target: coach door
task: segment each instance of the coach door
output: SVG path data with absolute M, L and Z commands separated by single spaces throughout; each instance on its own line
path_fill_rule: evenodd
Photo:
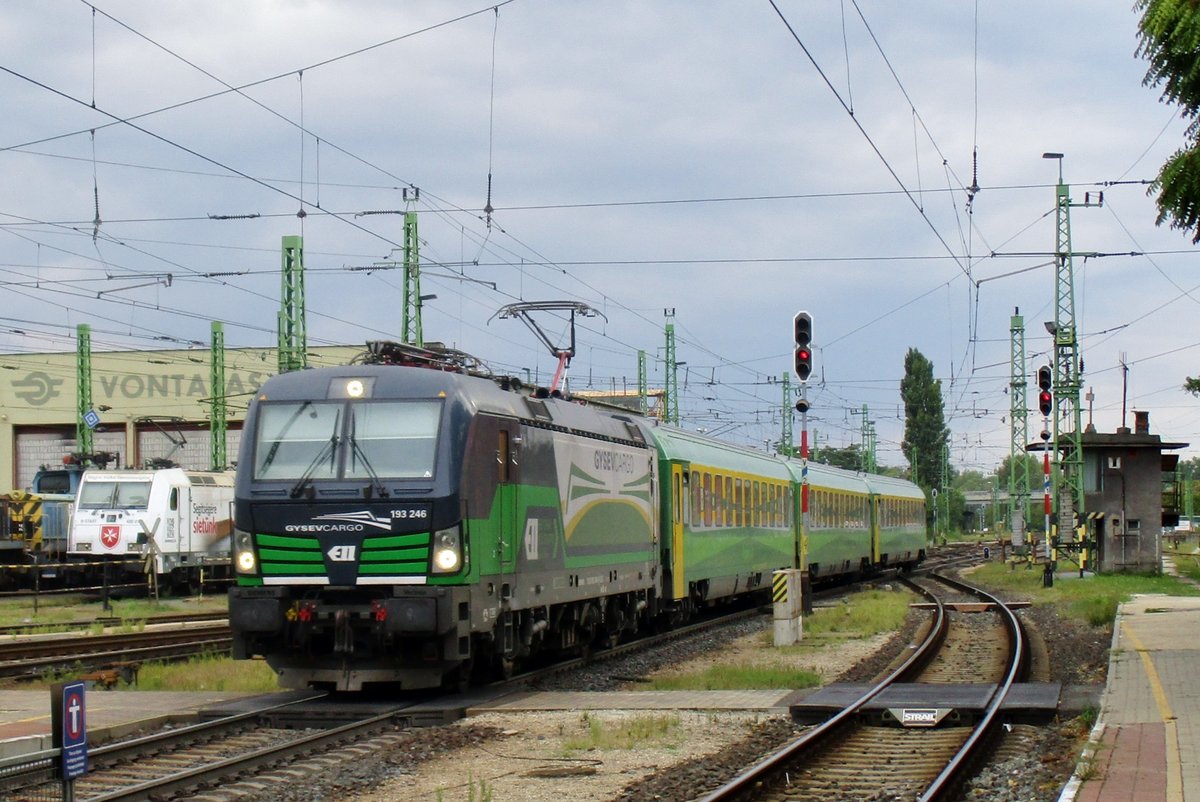
M 881 544 L 884 532 L 886 508 L 884 500 L 878 495 L 871 495 L 870 500 L 871 508 L 871 520 L 875 523 L 870 532 L 871 540 L 871 560 L 873 565 L 879 565 L 881 554 Z
M 671 466 L 671 508 L 670 517 L 671 533 L 671 573 L 672 579 L 671 598 L 679 599 L 686 597 L 686 585 L 684 571 L 684 523 L 688 496 L 685 481 L 685 467 L 674 462 Z
M 519 421 L 501 420 L 498 427 L 496 456 L 498 476 L 498 498 L 501 505 L 499 539 L 497 544 L 500 574 L 510 574 L 514 571 L 517 549 L 525 535 L 526 521 L 519 508 L 521 431 Z

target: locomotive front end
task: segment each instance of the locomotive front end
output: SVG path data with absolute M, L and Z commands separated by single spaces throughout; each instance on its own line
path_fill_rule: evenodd
M 360 366 L 285 374 L 266 382 L 247 415 L 238 473 L 232 558 L 238 582 L 229 595 L 235 659 L 263 655 L 284 687 L 317 687 L 354 691 L 372 684 L 396 684 L 404 688 L 435 687 L 456 679 L 470 653 L 467 576 L 470 567 L 454 474 L 459 411 L 435 371 Z

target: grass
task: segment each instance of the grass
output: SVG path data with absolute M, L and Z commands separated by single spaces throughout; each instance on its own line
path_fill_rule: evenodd
M 917 596 L 907 591 L 885 590 L 876 588 L 849 594 L 837 606 L 817 608 L 804 622 L 804 635 L 839 635 L 848 638 L 862 638 L 899 629 L 906 617 L 910 604 L 920 600 Z
M 812 671 L 790 668 L 784 665 L 750 666 L 715 665 L 698 672 L 676 674 L 653 679 L 647 684 L 650 690 L 744 690 L 767 689 L 799 689 L 819 686 L 822 682 L 821 675 Z
M 797 645 L 775 648 L 771 630 L 762 634 L 760 644 L 750 658 L 735 662 L 721 661 L 693 671 L 668 673 L 650 680 L 642 686 L 651 690 L 725 690 L 800 689 L 820 686 L 825 679 L 817 672 L 796 666 L 806 655 L 837 648 L 839 644 L 897 630 L 902 626 L 910 604 L 919 599 L 908 591 L 872 589 L 845 595 L 837 604 L 818 608 L 803 620 L 803 638 Z
M 233 660 L 225 656 L 206 655 L 192 658 L 185 662 L 171 663 L 146 663 L 140 669 L 136 686 L 121 686 L 121 690 L 204 692 L 232 692 L 265 693 L 280 690 L 274 671 L 262 660 Z
M 1138 594 L 1200 595 L 1200 589 L 1178 578 L 1166 575 L 1124 574 L 1102 574 L 1082 578 L 1057 576 L 1051 588 L 1043 587 L 1043 571 L 1037 566 L 1027 569 L 1019 565 L 1014 568 L 1006 564 L 994 562 L 984 565 L 971 575 L 970 579 L 976 579 L 990 587 L 1031 598 L 1033 603 L 1055 605 L 1059 613 L 1085 622 L 1094 627 L 1103 627 L 1112 623 L 1119 604 Z
M 121 682 L 113 689 L 124 691 L 225 692 L 250 693 L 267 693 L 280 690 L 274 671 L 261 660 L 235 660 L 223 655 L 206 654 L 177 662 L 147 662 L 139 665 L 135 682 Z M 47 673 L 39 680 L 4 683 L 4 689 L 34 690 L 48 689 L 56 683 L 74 679 L 85 670 L 81 667 L 74 670 Z
M 85 628 L 86 634 L 99 635 L 108 629 L 126 633 L 142 631 L 147 618 L 159 615 L 199 612 L 224 612 L 227 608 L 227 597 L 221 593 L 199 597 L 165 597 L 158 599 L 113 599 L 108 611 L 97 601 L 61 603 L 61 597 L 47 597 L 39 602 L 37 611 L 25 600 L 0 600 L 0 625 L 27 625 L 29 634 L 45 634 L 68 631 L 67 623 L 89 622 Z M 261 660 L 235 661 L 225 656 L 205 655 L 174 663 L 148 662 L 140 665 L 136 683 L 120 683 L 118 690 L 264 693 L 280 689 L 274 672 Z M 25 690 L 47 688 L 54 683 L 69 680 L 81 673 L 83 669 L 47 675 L 37 682 L 6 683 L 6 687 Z M 97 619 L 112 617 L 121 619 L 114 628 Z
M 569 756 L 582 751 L 599 750 L 632 750 L 649 743 L 677 745 L 682 738 L 681 721 L 677 714 L 665 714 L 638 716 L 606 722 L 585 712 L 580 719 L 584 730 L 581 734 L 566 738 L 563 742 L 564 753 Z
M 156 615 L 201 612 L 221 612 L 227 610 L 227 597 L 223 594 L 213 594 L 200 597 L 164 597 L 160 599 L 112 599 L 108 611 L 100 601 L 80 601 L 78 597 L 70 598 L 51 596 L 39 597 L 36 610 L 28 598 L 0 600 L 0 625 L 8 626 L 27 625 L 32 632 L 64 631 L 65 625 L 83 621 L 93 621 L 100 618 L 117 617 L 126 622 L 143 620 Z

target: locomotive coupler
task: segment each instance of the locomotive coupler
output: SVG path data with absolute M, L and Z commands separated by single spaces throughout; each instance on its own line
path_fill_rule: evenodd
M 354 636 L 351 624 L 350 612 L 344 609 L 340 609 L 335 612 L 334 621 L 334 652 L 349 654 L 354 652 Z

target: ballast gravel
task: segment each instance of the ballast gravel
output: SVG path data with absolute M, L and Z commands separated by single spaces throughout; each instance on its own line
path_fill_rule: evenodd
M 648 711 L 607 710 L 486 713 L 445 727 L 394 732 L 366 753 L 311 771 L 304 778 L 271 784 L 269 792 L 247 789 L 236 798 L 253 802 L 561 802 L 578 800 L 684 802 L 698 798 L 785 743 L 797 731 L 788 717 L 754 712 Z M 1089 723 L 1077 719 L 1037 728 L 1015 728 L 991 765 L 977 777 L 964 798 L 992 802 L 1051 802 L 1071 776 Z M 602 664 L 544 683 L 544 690 L 628 690 L 628 679 L 716 662 L 746 663 L 763 651 L 771 620 L 760 617 L 615 662 Z M 1069 684 L 1103 683 L 1112 629 L 1097 629 L 1058 619 L 1050 610 L 1038 607 L 1021 612 L 1034 625 L 1046 649 L 1042 670 L 1046 678 Z M 825 681 L 865 681 L 881 673 L 912 641 L 923 616 L 912 612 L 902 632 L 846 643 L 795 656 L 794 667 L 818 672 Z M 621 733 L 649 730 L 654 734 L 631 744 L 594 740 L 593 732 Z

